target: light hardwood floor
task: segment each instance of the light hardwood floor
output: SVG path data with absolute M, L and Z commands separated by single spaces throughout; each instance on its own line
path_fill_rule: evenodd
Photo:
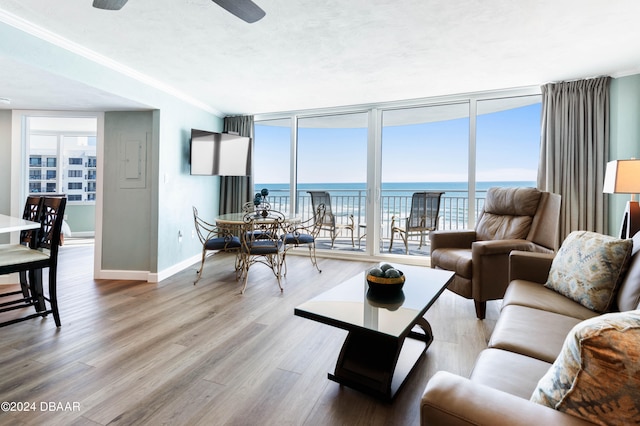
M 246 293 L 240 296 L 233 266 L 233 254 L 218 254 L 208 258 L 202 280 L 194 287 L 196 265 L 160 283 L 92 279 L 92 246 L 65 246 L 61 248 L 58 280 L 62 327 L 57 330 L 51 316 L 0 328 L 0 401 L 27 403 L 32 412 L 0 412 L 0 425 L 125 425 L 136 424 L 163 425 L 415 425 L 419 423 L 419 400 L 430 376 L 442 369 L 468 376 L 476 356 L 485 347 L 498 315 L 498 302 L 490 302 L 485 321 L 476 321 L 472 302 L 446 291 L 425 316 L 432 324 L 435 340 L 393 402 L 387 404 L 326 379 L 332 370 L 347 332 L 293 315 L 294 307 L 372 265 L 366 262 L 319 259 L 320 275 L 305 256 L 288 256 L 288 276 L 283 280 L 284 292 L 280 292 L 271 271 L 261 264 L 252 267 Z M 69 411 L 51 410 L 61 406 Z

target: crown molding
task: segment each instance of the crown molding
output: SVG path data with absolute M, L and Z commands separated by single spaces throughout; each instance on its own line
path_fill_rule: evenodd
M 170 95 L 196 107 L 220 117 L 224 117 L 225 114 L 213 108 L 209 105 L 188 95 L 181 91 L 173 87 L 123 64 L 61 36 L 13 14 L 4 10 L 0 9 L 0 21 L 8 25 L 44 41 L 71 52 L 91 61 L 132 79 Z

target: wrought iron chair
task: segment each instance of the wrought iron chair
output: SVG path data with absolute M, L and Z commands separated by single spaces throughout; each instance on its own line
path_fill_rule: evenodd
M 286 232 L 282 237 L 285 245 L 285 249 L 283 254 L 282 261 L 284 265 L 284 274 L 286 277 L 286 255 L 288 250 L 303 245 L 307 245 L 309 249 L 310 260 L 313 266 L 315 266 L 318 272 L 322 272 L 317 265 L 315 241 L 320 231 L 321 226 L 324 220 L 325 212 L 325 204 L 320 204 L 314 212 L 313 217 L 301 222 L 291 223 L 286 226 Z
M 412 195 L 410 212 L 409 217 L 405 218 L 402 225 L 396 224 L 396 220 L 400 221 L 400 218 L 392 217 L 391 228 L 391 238 L 389 248 L 390 252 L 392 248 L 395 234 L 397 233 L 403 240 L 407 255 L 409 251 L 408 244 L 408 238 L 413 235 L 420 235 L 419 249 L 423 246 L 426 233 L 437 229 L 439 217 L 439 212 L 441 197 L 444 192 L 417 192 Z
M 352 247 L 355 247 L 354 236 L 354 219 L 353 214 L 348 214 L 346 223 L 342 223 L 336 220 L 336 215 L 333 213 L 331 205 L 331 197 L 328 191 L 307 191 L 311 197 L 313 211 L 316 211 L 318 206 L 322 204 L 325 205 L 325 213 L 323 221 L 321 223 L 320 230 L 329 231 L 331 238 L 331 247 L 333 247 L 336 237 L 343 230 L 348 230 L 351 234 Z
M 57 327 L 61 327 L 57 298 L 57 259 L 60 242 L 60 232 L 67 200 L 63 197 L 41 197 L 39 213 L 36 214 L 41 225 L 38 233 L 31 233 L 29 245 L 15 244 L 0 245 L 0 275 L 18 272 L 28 272 L 29 291 L 26 296 L 23 288 L 15 292 L 3 293 L 0 297 L 22 296 L 22 298 L 10 300 L 0 304 L 0 312 L 5 312 L 32 306 L 36 309 L 36 313 L 13 319 L 0 323 L 0 327 L 34 318 L 39 316 L 44 317 L 52 313 Z M 43 292 L 42 273 L 43 268 L 49 268 L 48 278 L 49 282 L 48 298 Z M 50 308 L 45 307 L 47 301 Z
M 244 225 L 240 237 L 241 245 L 239 253 L 239 258 L 240 278 L 244 279 L 243 286 L 241 292 L 243 294 L 247 285 L 249 268 L 256 263 L 261 263 L 271 268 L 276 277 L 279 288 L 283 291 L 281 283 L 281 274 L 284 258 L 284 242 L 282 237 L 284 230 L 285 217 L 283 213 L 276 211 L 264 209 L 260 215 L 254 212 L 245 213 L 243 219 Z
M 197 278 L 194 282 L 194 286 L 199 281 L 202 276 L 206 255 L 208 251 L 226 251 L 239 250 L 241 244 L 240 238 L 234 235 L 229 229 L 223 228 L 207 222 L 198 216 L 197 208 L 193 205 L 193 213 L 196 232 L 202 245 L 202 255 L 200 268 L 197 272 Z M 238 260 L 236 260 L 236 270 L 239 270 Z

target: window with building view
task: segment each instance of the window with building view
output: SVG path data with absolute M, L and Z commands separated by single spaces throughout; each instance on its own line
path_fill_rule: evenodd
M 29 194 L 65 193 L 69 202 L 95 202 L 96 190 L 96 118 L 92 117 L 28 117 L 27 143 L 28 157 L 28 190 Z

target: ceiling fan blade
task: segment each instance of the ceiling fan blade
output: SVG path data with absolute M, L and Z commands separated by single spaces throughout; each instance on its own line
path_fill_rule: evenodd
M 119 10 L 126 4 L 128 0 L 93 0 L 93 7 L 106 10 Z
M 258 21 L 266 15 L 265 11 L 264 11 L 251 0 L 211 0 L 215 3 L 234 15 L 248 23 L 252 23 Z

